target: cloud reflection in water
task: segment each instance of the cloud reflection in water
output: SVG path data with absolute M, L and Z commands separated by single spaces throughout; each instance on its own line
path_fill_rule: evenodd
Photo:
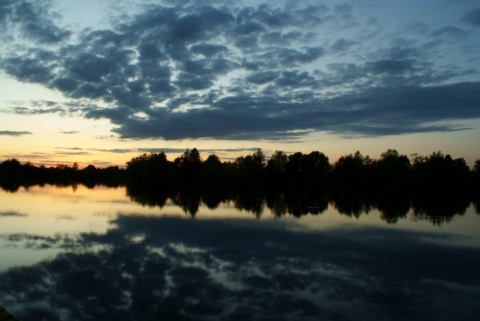
M 14 268 L 0 274 L 0 295 L 3 305 L 25 320 L 46 318 L 50 320 L 208 320 L 224 319 L 229 320 L 447 320 L 453 319 L 474 320 L 480 289 L 478 274 L 480 263 L 480 250 L 475 248 L 446 246 L 436 241 L 448 242 L 456 236 L 441 233 L 412 232 L 372 227 L 345 227 L 322 231 L 293 231 L 284 220 L 260 221 L 189 219 L 132 215 L 120 215 L 111 221 L 112 227 L 104 234 L 84 233 L 74 240 L 59 237 L 55 245 L 70 249 L 50 260 L 28 267 Z

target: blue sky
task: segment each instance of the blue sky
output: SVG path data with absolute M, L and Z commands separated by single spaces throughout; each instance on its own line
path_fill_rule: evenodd
M 375 158 L 389 147 L 405 154 L 427 154 L 439 150 L 472 161 L 479 157 L 480 109 L 480 6 L 478 1 L 264 1 L 47 1 L 3 0 L 0 4 L 1 43 L 0 48 L 0 84 L 5 90 L 0 97 L 0 156 L 49 164 L 76 159 L 83 163 L 118 164 L 141 152 L 165 150 L 174 154 L 195 146 L 206 153 L 215 152 L 224 158 L 232 158 L 262 147 L 268 154 L 276 149 L 288 152 L 321 150 L 334 162 L 340 155 L 360 151 Z

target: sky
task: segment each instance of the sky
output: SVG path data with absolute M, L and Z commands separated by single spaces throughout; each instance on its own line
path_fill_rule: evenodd
M 204 159 L 213 152 L 224 160 L 232 160 L 261 148 L 268 158 L 276 149 L 287 153 L 319 151 L 325 153 L 333 164 L 340 156 L 358 151 L 375 159 L 389 148 L 406 155 L 428 155 L 436 151 L 465 158 L 470 167 L 480 155 L 480 3 L 476 0 L 446 0 L 248 1 L 48 0 L 0 0 L 0 162 L 11 157 L 38 165 L 74 164 L 104 166 L 123 165 L 130 159 L 143 153 L 164 151 L 170 161 L 189 148 L 197 148 Z

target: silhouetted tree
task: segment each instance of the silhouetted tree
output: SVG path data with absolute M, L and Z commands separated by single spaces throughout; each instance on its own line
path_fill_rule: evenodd
M 345 156 L 341 156 L 334 166 L 332 174 L 333 178 L 338 186 L 344 188 L 359 188 L 364 181 L 365 165 L 366 162 L 364 157 L 358 150 L 354 155 L 350 154 Z M 370 164 L 369 158 L 367 158 L 367 164 Z
M 262 150 L 258 149 L 253 155 L 250 155 L 238 157 L 235 163 L 238 171 L 240 180 L 245 184 L 260 184 L 263 180 L 264 168 L 266 164 L 265 161 L 265 156 Z
M 437 151 L 426 157 L 418 156 L 414 158 L 412 170 L 412 176 L 414 183 L 417 188 L 425 188 L 437 190 L 442 189 L 454 189 L 463 188 L 469 184 L 470 169 L 463 158 L 454 159 L 449 155 L 445 155 L 439 151 Z
M 327 180 L 331 170 L 331 166 L 328 157 L 322 153 L 317 151 L 314 151 L 309 154 L 304 154 L 300 152 L 297 152 L 288 156 L 288 161 L 285 167 L 285 173 L 284 175 L 287 182 L 288 188 L 294 188 L 307 185 L 312 185 L 318 188 L 322 188 L 326 186 Z
M 331 170 L 331 166 L 329 162 L 329 158 L 324 154 L 317 151 L 313 151 L 309 154 L 304 156 L 303 166 L 304 170 L 311 179 L 315 181 L 325 183 L 326 180 Z
M 382 187 L 383 188 L 387 186 L 397 186 L 405 187 L 408 185 L 410 177 L 410 168 L 411 166 L 410 161 L 406 155 L 400 155 L 396 150 L 392 149 L 388 149 L 387 151 L 381 154 L 380 160 L 376 162 L 377 176 Z
M 210 154 L 206 160 L 202 165 L 202 182 L 208 186 L 215 187 L 219 185 L 220 176 L 222 173 L 222 164 L 218 156 L 214 154 Z
M 279 188 L 283 185 L 283 181 L 285 169 L 288 162 L 288 156 L 282 151 L 277 150 L 272 155 L 265 168 L 265 172 L 266 172 L 265 176 L 268 183 L 269 183 L 270 187 Z
M 133 158 L 127 163 L 126 174 L 130 183 L 140 183 L 160 185 L 164 186 L 170 183 L 172 171 L 172 167 L 165 154 L 162 152 L 157 154 L 155 153 L 147 154 L 145 153 L 137 157 Z
M 304 168 L 303 164 L 304 160 L 304 154 L 300 152 L 295 153 L 288 156 L 288 161 L 285 167 L 285 176 L 287 180 L 289 185 L 294 184 L 301 184 L 306 177 L 306 173 L 304 173 Z
M 200 172 L 202 161 L 200 154 L 196 148 L 190 149 L 192 150 L 187 149 L 182 155 L 174 160 L 176 167 L 177 174 L 176 175 L 177 180 L 182 186 L 186 186 L 196 184 L 200 181 Z
M 474 185 L 477 190 L 480 190 L 480 159 L 477 159 L 474 164 L 474 166 L 472 170 L 472 178 Z
M 11 180 L 17 180 L 21 178 L 21 165 L 20 163 L 17 159 L 13 158 L 12 159 L 8 159 L 0 164 L 1 177 L 4 179 Z
M 276 150 L 272 155 L 270 160 L 268 162 L 267 166 L 271 166 L 274 171 L 278 173 L 283 173 L 285 170 L 286 165 L 288 161 L 288 156 L 282 151 L 280 151 Z
M 22 170 L 20 162 L 16 158 L 6 160 L 0 164 L 0 187 L 5 190 L 10 192 L 14 192 L 18 190 L 20 186 L 20 184 L 22 177 Z

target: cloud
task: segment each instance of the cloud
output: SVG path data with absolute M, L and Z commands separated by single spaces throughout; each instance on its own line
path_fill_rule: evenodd
M 57 26 L 53 21 L 55 13 L 48 10 L 52 3 L 50 0 L 44 1 L 41 4 L 36 2 L 22 0 L 18 1 L 12 0 L 6 0 L 1 2 L 0 7 L 0 22 L 12 29 L 16 31 L 22 36 L 40 44 L 44 43 L 53 44 L 67 39 L 72 33 Z
M 428 123 L 440 121 L 444 119 L 480 118 L 480 112 L 477 107 L 480 103 L 480 99 L 476 93 L 480 90 L 480 83 L 465 83 L 452 85 L 426 88 L 405 86 L 396 88 L 374 88 L 363 93 L 344 95 L 326 100 L 314 100 L 301 103 L 281 103 L 274 99 L 253 99 L 249 97 L 239 97 L 220 100 L 214 104 L 215 110 L 199 109 L 184 113 L 167 113 L 163 111 L 151 116 L 148 120 L 131 120 L 114 131 L 125 137 L 153 137 L 160 134 L 166 139 L 194 138 L 199 136 L 232 139 L 242 139 L 264 137 L 268 139 L 282 139 L 299 137 L 301 133 L 294 131 L 299 128 L 328 131 L 339 134 L 350 133 L 372 135 L 387 135 L 417 132 L 456 130 L 454 127 L 423 127 Z M 459 107 L 455 109 L 451 109 L 452 103 Z
M 38 63 L 37 59 L 33 58 L 17 57 L 12 57 L 0 60 L 0 67 L 8 74 L 22 81 L 28 82 L 45 83 L 53 79 L 55 77 L 52 74 L 50 66 L 44 65 Z
M 15 136 L 15 137 L 19 136 L 32 134 L 31 132 L 27 131 L 0 131 L 0 135 L 9 136 Z
M 84 151 L 69 152 L 65 151 L 58 151 L 54 154 L 59 155 L 70 155 L 75 156 L 88 155 L 92 155 L 92 153 Z
M 43 158 L 47 159 L 51 157 L 51 154 L 47 153 L 39 152 L 33 152 L 30 154 L 17 154 L 3 155 L 3 157 L 10 158 L 15 158 L 20 160 L 23 159 L 27 158 L 28 159 L 34 159 Z
M 474 26 L 480 26 L 480 8 L 478 8 L 471 11 L 463 16 L 463 21 Z
M 433 36 L 438 37 L 442 36 L 447 37 L 454 39 L 463 38 L 467 36 L 468 34 L 467 32 L 457 27 L 452 26 L 448 26 L 433 31 L 432 34 Z
M 331 46 L 331 50 L 335 52 L 340 52 L 345 51 L 352 47 L 355 43 L 354 41 L 341 38 L 337 40 L 336 40 L 334 44 Z
M 258 85 L 270 82 L 279 76 L 277 72 L 269 71 L 263 71 L 265 72 L 261 72 L 253 73 L 247 77 L 246 76 L 246 80 L 250 82 Z
M 447 124 L 452 119 L 480 118 L 478 95 L 473 93 L 478 87 L 479 81 L 474 69 L 467 63 L 473 56 L 456 59 L 454 55 L 469 55 L 465 51 L 446 54 L 445 50 L 455 40 L 456 47 L 474 46 L 471 42 L 473 31 L 465 31 L 453 21 L 446 21 L 433 29 L 424 21 L 408 21 L 396 29 L 382 30 L 377 24 L 373 25 L 360 13 L 361 7 L 355 4 L 313 6 L 303 3 L 260 4 L 249 6 L 213 1 L 200 5 L 196 2 L 151 4 L 132 11 L 129 15 L 111 17 L 113 22 L 102 29 L 86 29 L 75 33 L 57 25 L 52 2 L 5 1 L 0 8 L 0 17 L 8 29 L 15 32 L 15 50 L 7 48 L 0 61 L 0 69 L 6 74 L 20 81 L 37 83 L 63 94 L 69 101 L 66 109 L 58 105 L 15 107 L 11 110 L 17 114 L 75 113 L 89 119 L 106 118 L 115 125 L 113 132 L 126 139 L 159 138 L 174 140 L 189 138 L 295 140 L 312 131 L 324 131 L 341 135 L 386 135 L 460 129 Z M 476 9 L 464 15 L 463 21 L 475 25 Z M 444 126 L 431 126 L 436 122 L 445 122 Z
M 21 115 L 29 115 L 48 114 L 55 113 L 62 114 L 66 114 L 66 112 L 63 108 L 59 107 L 45 108 L 40 108 L 20 107 L 13 107 L 9 110 L 13 113 Z
M 28 214 L 21 213 L 14 211 L 1 211 L 0 213 L 0 217 L 26 217 L 27 215 Z
M 93 149 L 93 150 L 102 152 L 115 153 L 121 154 L 125 153 L 138 152 L 139 150 L 135 148 L 120 149 L 116 149 L 117 148 L 113 149 Z
M 371 72 L 376 73 L 401 74 L 408 72 L 413 70 L 413 66 L 414 62 L 410 60 L 388 60 L 384 59 L 384 60 L 375 61 L 367 64 L 367 68 L 371 70 Z
M 185 152 L 188 148 L 130 148 L 126 149 L 94 149 L 92 150 L 111 153 L 120 153 L 118 154 L 127 153 L 158 153 L 162 152 L 167 153 L 181 153 Z M 256 152 L 258 149 L 258 147 L 253 147 L 251 148 L 243 148 L 205 149 L 199 149 L 199 153 L 206 153 L 210 154 L 217 153 L 246 152 L 244 151 Z
M 71 150 L 75 150 L 79 151 L 84 149 L 83 148 L 75 147 L 54 147 L 57 149 L 64 149 Z

